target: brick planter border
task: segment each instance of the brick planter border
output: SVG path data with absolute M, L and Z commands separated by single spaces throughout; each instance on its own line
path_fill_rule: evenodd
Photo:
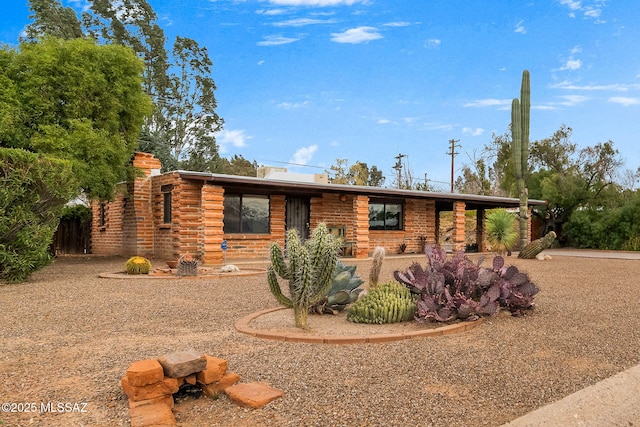
M 462 332 L 475 328 L 482 322 L 482 318 L 475 321 L 465 322 L 429 329 L 422 331 L 403 332 L 386 334 L 352 335 L 336 336 L 338 335 L 320 335 L 310 336 L 306 334 L 298 334 L 289 332 L 281 333 L 264 329 L 256 329 L 250 326 L 251 322 L 258 317 L 275 311 L 288 309 L 285 307 L 276 307 L 250 314 L 238 320 L 234 326 L 240 332 L 258 338 L 268 339 L 289 342 L 298 342 L 320 344 L 347 344 L 376 343 L 398 341 L 409 339 L 439 336 Z

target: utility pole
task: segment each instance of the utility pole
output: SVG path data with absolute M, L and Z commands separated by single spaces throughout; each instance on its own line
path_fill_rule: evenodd
M 394 158 L 398 160 L 397 161 L 393 168 L 397 170 L 397 187 L 399 190 L 402 186 L 401 184 L 402 176 L 402 169 L 403 167 L 402 162 L 402 158 L 407 156 L 403 154 L 399 154 Z
M 460 147 L 456 143 L 460 141 L 452 139 L 448 141 L 451 144 L 450 151 L 445 154 L 451 155 L 451 193 L 455 192 L 454 191 L 454 163 L 455 155 L 460 154 L 457 152 L 455 152 L 455 148 Z

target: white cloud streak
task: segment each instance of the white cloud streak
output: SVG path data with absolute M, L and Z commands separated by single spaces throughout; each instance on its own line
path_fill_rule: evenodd
M 272 35 L 270 36 L 266 36 L 262 41 L 255 43 L 259 46 L 274 46 L 287 44 L 295 42 L 299 40 L 299 38 L 295 38 L 285 37 L 277 35 Z
M 524 23 L 523 19 L 516 24 L 516 27 L 514 31 L 515 33 L 526 34 L 527 32 L 527 31 L 523 24 Z
M 610 102 L 619 104 L 625 106 L 639 105 L 640 103 L 640 98 L 622 97 L 610 97 L 608 101 Z
M 320 7 L 335 6 L 339 6 L 344 5 L 348 6 L 359 3 L 367 4 L 367 0 L 268 0 L 272 4 L 282 6 L 315 6 Z
M 367 26 L 362 26 L 360 27 L 352 28 L 345 31 L 341 33 L 332 33 L 331 36 L 332 36 L 331 41 L 339 43 L 343 43 L 358 44 L 366 42 L 383 38 L 376 28 Z
M 308 18 L 295 18 L 297 19 L 292 19 L 285 21 L 277 22 L 272 25 L 279 27 L 300 27 L 309 25 L 326 24 L 331 24 L 337 22 L 334 20 L 324 20 Z
M 238 148 L 246 147 L 246 141 L 252 137 L 245 135 L 245 130 L 222 130 L 216 134 L 216 141 L 218 144 L 220 153 L 225 153 L 229 151 L 227 147 L 232 146 Z
M 463 105 L 465 107 L 503 107 L 510 106 L 512 102 L 512 99 L 499 99 L 489 98 L 487 99 L 476 100 Z
M 316 144 L 306 147 L 299 148 L 294 154 L 290 161 L 290 163 L 305 165 L 309 163 L 312 160 L 313 156 L 318 149 L 318 147 Z

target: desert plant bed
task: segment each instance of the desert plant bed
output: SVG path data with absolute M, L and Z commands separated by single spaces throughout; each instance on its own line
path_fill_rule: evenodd
M 231 405 L 226 396 L 184 401 L 175 414 L 178 425 L 257 426 L 328 425 L 382 426 L 391 425 L 475 425 L 498 426 L 640 363 L 640 323 L 632 305 L 640 300 L 639 261 L 558 256 L 546 261 L 506 258 L 506 262 L 526 271 L 541 290 L 535 297 L 535 308 L 519 317 L 504 315 L 487 317 L 476 327 L 465 332 L 424 339 L 333 346 L 259 339 L 236 331 L 234 325 L 241 317 L 279 305 L 269 290 L 266 274 L 247 276 L 222 276 L 213 287 L 209 281 L 186 277 L 164 280 L 159 288 L 156 280 L 106 280 L 98 278 L 99 271 L 120 271 L 126 259 L 84 256 L 60 258 L 23 284 L 0 285 L 0 347 L 3 351 L 0 366 L 0 394 L 5 402 L 61 403 L 87 403 L 83 412 L 2 412 L 0 419 L 6 426 L 38 425 L 57 426 L 90 425 L 130 426 L 127 397 L 119 386 L 123 373 L 132 362 L 173 351 L 192 349 L 227 360 L 230 369 L 241 377 L 263 382 L 285 392 L 283 397 L 256 411 Z M 424 265 L 425 255 L 390 257 L 384 262 L 381 280 L 392 280 L 394 270 L 405 270 L 414 260 Z M 363 273 L 369 271 L 370 260 L 353 261 Z M 268 260 L 240 268 L 267 268 Z

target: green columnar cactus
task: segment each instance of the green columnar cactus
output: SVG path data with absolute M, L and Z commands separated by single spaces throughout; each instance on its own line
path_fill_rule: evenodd
M 397 283 L 391 282 L 386 282 L 379 285 L 362 297 L 347 309 L 347 320 L 357 323 L 373 323 L 380 324 L 401 322 L 411 320 L 414 318 L 416 311 L 416 302 L 417 296 L 413 295 L 408 288 Z
M 293 308 L 296 326 L 300 328 L 306 328 L 309 309 L 326 295 L 332 284 L 334 269 L 338 259 L 338 251 L 341 241 L 329 233 L 325 224 L 321 223 L 313 231 L 310 239 L 302 243 L 295 229 L 289 230 L 286 235 L 288 265 L 285 260 L 285 256 L 281 248 L 275 243 L 271 244 L 270 251 L 271 264 L 268 268 L 267 274 L 269 286 L 277 301 L 287 307 Z M 278 276 L 288 282 L 288 296 L 283 293 L 278 280 Z
M 512 146 L 516 186 L 519 199 L 519 211 L 520 249 L 524 248 L 528 242 L 528 192 L 525 181 L 528 169 L 529 141 L 530 117 L 530 75 L 528 70 L 523 70 L 520 99 L 514 98 L 512 102 L 512 109 L 511 114 Z
M 519 253 L 518 258 L 527 259 L 532 259 L 534 258 L 545 249 L 550 248 L 557 237 L 555 231 L 550 231 L 548 234 L 541 238 L 533 241 L 524 247 Z

